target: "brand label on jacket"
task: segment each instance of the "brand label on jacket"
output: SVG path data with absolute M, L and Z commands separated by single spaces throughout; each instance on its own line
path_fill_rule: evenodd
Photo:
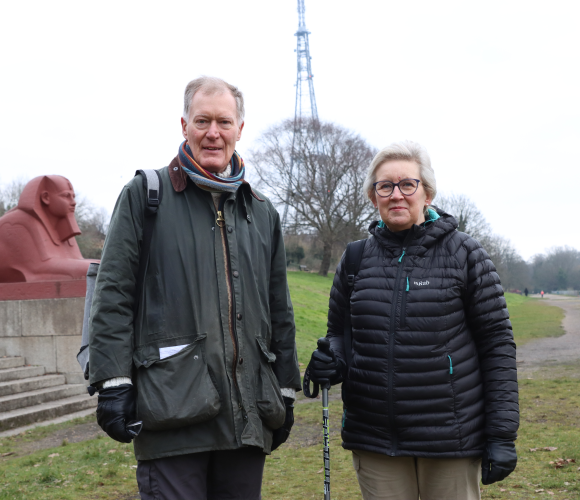
M 427 280 L 425 281 L 413 281 L 414 285 L 420 286 L 424 286 L 429 285 L 429 281 Z

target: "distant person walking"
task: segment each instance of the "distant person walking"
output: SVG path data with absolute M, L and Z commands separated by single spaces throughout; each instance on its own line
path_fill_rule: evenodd
M 342 433 L 343 448 L 350 450 L 364 500 L 480 499 L 479 481 L 488 484 L 503 480 L 514 470 L 517 460 L 515 444 L 519 422 L 516 349 L 503 291 L 494 265 L 480 243 L 457 229 L 457 219 L 432 205 L 437 186 L 427 151 L 417 143 L 406 141 L 390 145 L 375 156 L 368 170 L 364 189 L 381 218 L 371 224 L 357 275 L 343 257 L 335 273 L 329 304 L 328 331 L 332 354 L 315 350 L 307 370 L 316 384 L 343 382 L 344 415 Z M 344 333 L 345 311 L 349 308 L 352 314 L 352 342 L 345 346 Z
M 542 289 L 541 294 L 541 298 L 545 297 L 544 296 L 544 292 Z
M 528 292 L 527 286 L 524 291 L 525 296 L 528 297 L 528 296 L 529 290 Z

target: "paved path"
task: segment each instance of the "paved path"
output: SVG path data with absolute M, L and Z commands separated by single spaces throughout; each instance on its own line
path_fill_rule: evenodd
M 566 333 L 562 336 L 556 338 L 550 337 L 531 341 L 517 349 L 517 358 L 518 368 L 529 368 L 541 366 L 560 364 L 571 364 L 580 362 L 580 298 L 574 297 L 566 297 L 554 295 L 548 295 L 541 301 L 546 304 L 561 307 L 565 312 L 565 317 L 562 324 Z

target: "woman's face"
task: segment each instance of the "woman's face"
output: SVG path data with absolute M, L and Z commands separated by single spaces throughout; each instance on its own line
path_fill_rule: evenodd
M 373 190 L 373 203 L 379 211 L 382 220 L 390 230 L 395 232 L 408 229 L 414 224 L 419 224 L 425 221 L 423 209 L 432 202 L 426 194 L 422 181 L 420 182 L 417 191 L 409 196 L 403 195 L 397 186 L 389 197 L 381 197 Z M 421 179 L 419 166 L 415 161 L 401 160 L 390 160 L 380 165 L 376 171 L 376 181 L 388 181 L 397 183 L 404 179 Z

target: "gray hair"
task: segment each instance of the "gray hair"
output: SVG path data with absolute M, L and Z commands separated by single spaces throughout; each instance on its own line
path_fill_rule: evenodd
M 395 160 L 400 160 L 415 161 L 419 167 L 419 174 L 425 190 L 432 202 L 435 197 L 437 192 L 435 176 L 428 153 L 424 147 L 417 143 L 409 140 L 405 140 L 399 142 L 393 143 L 380 151 L 373 159 L 368 169 L 366 178 L 363 187 L 365 193 L 371 201 L 375 198 L 374 186 L 373 185 L 376 181 L 376 172 L 381 165 L 388 161 Z
M 185 88 L 183 118 L 188 122 L 191 103 L 194 96 L 198 91 L 203 90 L 203 92 L 210 95 L 222 91 L 227 90 L 231 93 L 236 103 L 238 126 L 244 121 L 245 110 L 244 109 L 244 101 L 242 93 L 236 86 L 232 85 L 217 77 L 202 76 L 189 82 Z

